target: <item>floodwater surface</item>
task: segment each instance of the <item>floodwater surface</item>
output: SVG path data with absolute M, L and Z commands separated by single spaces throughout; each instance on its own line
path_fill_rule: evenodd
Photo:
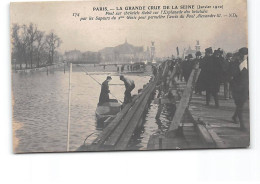
M 62 152 L 66 151 L 67 137 L 68 103 L 69 81 L 69 73 L 61 71 L 50 71 L 49 69 L 48 73 L 39 71 L 26 73 L 12 73 L 12 86 L 14 106 L 13 107 L 13 127 L 15 135 L 14 138 L 14 151 L 18 153 L 27 152 Z M 100 89 L 100 85 L 78 68 L 74 67 L 71 77 L 72 90 L 71 93 L 71 108 L 70 141 L 70 151 L 74 151 L 83 144 L 86 137 L 92 133 L 94 134 L 87 139 L 86 143 L 90 143 L 97 137 L 101 130 L 97 130 L 95 116 L 95 112 L 99 97 Z M 122 81 L 119 80 L 119 76 L 112 76 L 111 84 L 121 84 L 119 85 L 111 85 L 110 88 L 111 93 L 120 100 L 123 101 L 125 88 Z M 135 80 L 136 87 L 131 94 L 137 94 L 138 90 L 143 88 L 143 85 L 149 81 L 150 75 L 130 75 L 126 77 Z M 158 128 L 153 119 L 150 126 L 146 125 L 148 132 L 144 131 L 141 137 L 141 148 L 145 147 L 150 135 L 150 131 L 154 132 Z M 92 75 L 100 84 L 106 79 L 107 73 L 103 70 L 98 74 Z M 90 71 L 95 70 L 93 66 Z

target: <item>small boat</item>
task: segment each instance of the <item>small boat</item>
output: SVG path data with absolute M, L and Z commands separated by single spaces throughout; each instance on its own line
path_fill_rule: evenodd
M 102 124 L 109 118 L 114 118 L 121 109 L 121 104 L 117 101 L 119 100 L 114 99 L 110 99 L 110 101 L 103 104 L 102 105 L 98 105 L 96 109 L 96 119 L 98 124 Z

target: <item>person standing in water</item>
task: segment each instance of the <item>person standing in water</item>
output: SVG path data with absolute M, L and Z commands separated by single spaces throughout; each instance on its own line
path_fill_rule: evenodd
M 105 102 L 109 102 L 109 94 L 110 92 L 108 83 L 112 80 L 111 76 L 107 76 L 106 80 L 102 83 L 101 87 L 100 98 L 99 96 L 99 101 L 98 105 L 101 105 L 105 103 Z

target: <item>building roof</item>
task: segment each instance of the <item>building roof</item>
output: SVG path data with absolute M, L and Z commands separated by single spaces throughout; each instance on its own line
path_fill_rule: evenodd
M 126 43 L 117 46 L 115 47 L 107 47 L 99 51 L 102 53 L 112 53 L 127 54 L 131 54 L 143 52 L 143 47 L 137 47 L 130 44 L 126 41 L 124 42 Z

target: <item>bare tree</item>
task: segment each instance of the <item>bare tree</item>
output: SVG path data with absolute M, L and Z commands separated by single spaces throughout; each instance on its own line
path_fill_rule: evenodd
M 48 49 L 49 55 L 49 60 L 50 64 L 53 64 L 53 60 L 55 51 L 60 45 L 62 42 L 60 38 L 55 34 L 52 32 L 50 32 L 46 37 L 46 44 Z
M 37 26 L 31 23 L 30 24 L 27 28 L 27 32 L 28 46 L 29 55 L 31 68 L 34 66 L 32 66 L 33 64 L 33 58 L 34 42 L 36 41 L 37 37 L 38 30 Z
M 37 67 L 41 66 L 40 65 L 41 52 L 42 54 L 44 49 L 45 43 L 44 36 L 44 32 L 40 31 L 37 31 L 36 34 L 36 40 L 35 47 L 36 55 Z
M 20 69 L 22 69 L 22 65 L 25 64 L 25 67 L 28 68 L 28 61 L 30 64 L 30 68 L 33 68 L 33 64 L 35 63 L 37 67 L 41 67 L 43 61 L 47 64 L 53 64 L 54 62 L 55 54 L 57 49 L 60 45 L 62 42 L 60 38 L 55 34 L 52 32 L 49 34 L 45 36 L 45 32 L 38 30 L 38 29 L 36 25 L 30 22 L 29 26 L 25 25 L 13 24 L 12 29 L 12 61 L 16 60 L 15 64 L 20 64 Z
M 25 63 L 27 69 L 27 54 L 26 52 L 28 43 L 27 34 L 27 30 L 26 25 L 23 25 L 21 26 L 17 24 L 13 24 L 12 29 L 12 45 L 13 45 L 12 49 L 13 57 L 15 57 L 16 61 L 16 62 L 20 64 L 20 69 L 22 69 L 22 64 Z

